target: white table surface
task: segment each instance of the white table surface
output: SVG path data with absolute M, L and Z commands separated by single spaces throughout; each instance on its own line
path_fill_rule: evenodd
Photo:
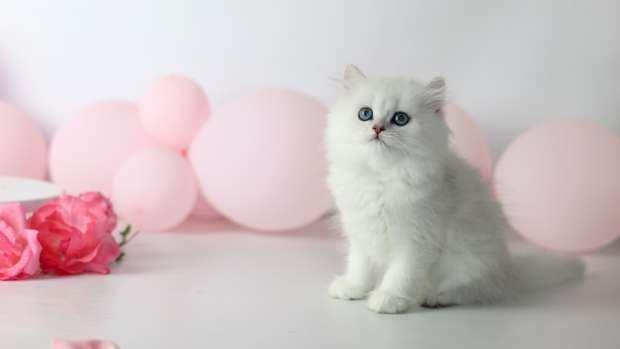
M 128 246 L 126 259 L 107 276 L 89 275 L 0 283 L 0 348 L 49 348 L 52 337 L 83 338 L 97 337 L 115 340 L 123 349 L 154 348 L 500 348 L 620 348 L 620 246 L 616 244 L 602 252 L 586 257 L 588 269 L 584 280 L 551 292 L 530 295 L 513 304 L 424 310 L 402 315 L 377 315 L 367 310 L 363 301 L 347 302 L 328 299 L 326 292 L 327 283 L 342 269 L 342 241 L 331 233 L 326 233 L 326 224 L 320 223 L 296 233 L 282 234 L 257 234 L 223 223 L 209 225 L 189 223 L 171 233 L 144 233 Z

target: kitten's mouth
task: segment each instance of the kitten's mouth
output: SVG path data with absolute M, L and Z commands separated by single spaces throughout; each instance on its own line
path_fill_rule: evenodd
M 376 135 L 370 139 L 370 143 L 378 143 L 382 145 L 387 145 L 383 139 L 380 136 Z

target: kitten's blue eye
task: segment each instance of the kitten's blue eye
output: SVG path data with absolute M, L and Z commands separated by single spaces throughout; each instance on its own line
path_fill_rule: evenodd
M 373 119 L 373 112 L 371 108 L 367 107 L 364 107 L 360 109 L 358 113 L 358 118 L 362 121 L 368 121 Z
M 410 119 L 410 118 L 406 113 L 402 112 L 396 112 L 393 116 L 391 120 L 392 123 L 400 127 L 404 126 L 409 123 Z

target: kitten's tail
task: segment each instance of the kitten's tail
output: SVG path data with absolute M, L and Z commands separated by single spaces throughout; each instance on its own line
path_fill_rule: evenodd
M 536 291 L 555 287 L 581 278 L 585 271 L 585 265 L 581 259 L 577 257 L 559 255 L 530 249 L 513 252 L 512 259 L 513 275 L 516 289 L 525 292 Z

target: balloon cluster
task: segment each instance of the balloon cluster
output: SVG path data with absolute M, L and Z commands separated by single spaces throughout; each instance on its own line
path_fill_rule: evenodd
M 274 89 L 264 89 L 232 101 L 211 115 L 207 96 L 198 84 L 185 77 L 167 76 L 149 86 L 138 106 L 126 101 L 110 101 L 98 102 L 85 107 L 73 118 L 61 126 L 53 138 L 50 151 L 50 172 L 52 179 L 71 193 L 94 189 L 110 196 L 119 214 L 140 228 L 150 230 L 165 230 L 182 222 L 192 213 L 208 220 L 223 216 L 250 228 L 269 231 L 289 230 L 308 224 L 323 215 L 331 206 L 329 195 L 324 185 L 325 167 L 320 145 L 325 120 L 326 108 L 313 98 L 293 91 Z
M 58 129 L 52 140 L 50 150 L 50 174 L 52 179 L 70 193 L 76 193 L 92 190 L 100 191 L 111 198 L 120 215 L 142 229 L 151 230 L 167 229 L 180 223 L 190 215 L 198 199 L 197 185 L 191 165 L 183 155 L 197 130 L 207 119 L 209 112 L 208 99 L 200 86 L 187 78 L 176 76 L 167 76 L 155 82 L 149 87 L 138 105 L 127 101 L 101 101 L 85 106 Z
M 51 143 L 49 161 L 50 177 L 70 193 L 97 190 L 111 197 L 120 215 L 143 229 L 164 230 L 175 226 L 192 214 L 208 219 L 215 219 L 222 216 L 252 229 L 267 231 L 284 231 L 304 226 L 325 214 L 333 206 L 325 184 L 326 166 L 321 143 L 327 109 L 312 97 L 286 89 L 262 89 L 236 99 L 210 113 L 208 97 L 198 84 L 185 77 L 167 76 L 150 85 L 139 104 L 126 101 L 102 101 L 86 106 L 58 129 Z M 478 169 L 484 178 L 493 185 L 508 217 L 515 229 L 532 242 L 556 250 L 571 252 L 589 251 L 605 245 L 620 236 L 620 139 L 604 128 L 588 121 L 555 121 L 529 130 L 515 140 L 502 155 L 494 171 L 488 144 L 472 118 L 457 106 L 450 104 L 445 107 L 446 120 L 452 132 L 452 145 L 460 155 Z M 47 150 L 43 133 L 25 115 L 6 103 L 0 102 L 0 174 L 44 178 L 47 166 Z

